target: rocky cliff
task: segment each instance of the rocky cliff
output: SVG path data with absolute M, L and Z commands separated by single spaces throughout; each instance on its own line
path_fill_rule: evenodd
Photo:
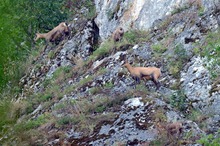
M 220 101 L 219 82 L 219 48 L 220 38 L 218 33 L 220 18 L 219 1 L 193 0 L 186 1 L 180 0 L 176 1 L 148 0 L 94 0 L 97 14 L 94 19 L 87 19 L 82 16 L 83 10 L 70 21 L 71 35 L 57 45 L 51 44 L 46 46 L 38 45 L 37 48 L 42 51 L 34 60 L 26 75 L 19 81 L 23 89 L 18 102 L 26 102 L 30 105 L 23 112 L 20 121 L 25 121 L 24 125 L 39 121 L 36 126 L 31 127 L 40 133 L 30 135 L 32 144 L 55 145 L 173 145 L 198 145 L 199 141 L 204 134 L 211 134 L 218 139 L 218 133 L 220 118 L 219 105 Z M 162 77 L 158 80 L 162 83 L 160 89 L 156 91 L 152 81 L 143 82 L 135 87 L 134 81 L 123 66 L 126 59 L 134 66 L 155 66 L 162 69 Z M 123 27 L 125 31 L 123 39 L 116 43 L 111 40 L 112 32 L 119 26 Z

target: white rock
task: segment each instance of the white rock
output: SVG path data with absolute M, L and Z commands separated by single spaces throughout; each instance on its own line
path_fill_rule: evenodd
M 133 107 L 131 108 L 136 107 L 142 106 L 145 104 L 139 100 L 143 99 L 140 97 L 136 98 L 129 99 L 125 101 L 125 105 L 129 106 L 127 107 Z

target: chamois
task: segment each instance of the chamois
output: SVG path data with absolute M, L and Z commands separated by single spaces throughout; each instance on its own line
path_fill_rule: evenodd
M 68 33 L 69 29 L 65 22 L 60 23 L 58 26 L 57 26 L 47 33 L 36 33 L 36 38 L 34 39 L 35 43 L 38 39 L 42 38 L 46 39 L 47 42 L 53 42 L 58 39 L 62 36 L 64 36 L 65 33 Z
M 122 27 L 118 27 L 113 33 L 112 38 L 114 41 L 114 42 L 121 41 L 122 38 L 124 34 L 124 31 Z
M 148 80 L 152 80 L 156 86 L 156 90 L 158 90 L 160 86 L 160 84 L 158 80 L 158 79 L 161 75 L 161 73 L 160 68 L 152 67 L 133 67 L 128 63 L 126 62 L 123 66 L 127 68 L 130 73 L 132 77 L 135 81 L 135 86 L 137 83 L 140 84 L 140 80 L 142 79 L 146 81 Z
M 180 122 L 176 122 L 172 123 L 164 123 L 160 124 L 162 123 L 157 123 L 156 125 L 157 131 L 158 129 L 159 134 L 163 134 L 163 133 L 165 134 L 166 133 L 168 140 L 172 142 L 173 140 L 174 142 L 173 136 L 177 137 L 178 138 L 182 132 L 183 128 L 183 124 Z

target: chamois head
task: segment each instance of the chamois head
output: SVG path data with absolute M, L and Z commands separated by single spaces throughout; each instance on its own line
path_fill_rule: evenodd
M 36 33 L 34 40 L 36 42 L 39 38 L 39 33 Z
M 118 27 L 113 33 L 113 37 L 112 35 L 114 42 L 120 41 L 122 38 L 124 34 L 124 29 L 122 27 Z
M 131 65 L 127 62 L 126 61 L 123 65 L 123 67 L 127 67 Z
M 64 32 L 67 33 L 69 32 L 69 29 L 67 23 L 63 22 L 62 22 L 58 25 L 64 28 Z

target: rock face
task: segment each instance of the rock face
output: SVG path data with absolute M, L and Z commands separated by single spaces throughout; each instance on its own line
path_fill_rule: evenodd
M 201 108 L 201 110 L 204 106 L 209 104 L 209 99 L 210 95 L 209 92 L 211 88 L 211 82 L 208 70 L 203 66 L 204 62 L 204 59 L 197 57 L 198 58 L 193 58 L 192 61 L 186 66 L 189 66 L 186 73 L 182 73 L 182 78 L 181 78 L 183 89 L 184 90 L 187 97 L 193 104 L 192 105 L 196 108 Z
M 146 30 L 150 28 L 154 22 L 156 20 L 160 19 L 166 15 L 170 14 L 172 10 L 183 5 L 185 1 L 181 0 L 175 0 L 165 1 L 157 0 L 153 1 L 149 0 L 130 0 L 126 1 L 118 0 L 95 0 L 96 8 L 98 14 L 96 19 L 95 20 L 100 30 L 100 38 L 105 39 L 111 35 L 111 34 L 118 25 L 123 27 L 125 30 L 132 29 L 144 29 Z
M 202 6 L 208 11 L 209 9 L 213 9 L 213 7 L 215 7 L 218 2 L 218 0 L 212 1 L 211 2 L 207 0 L 191 0 L 187 1 L 183 0 L 153 0 L 155 1 L 149 0 L 125 0 L 127 1 L 119 0 L 95 0 L 96 10 L 98 14 L 95 20 L 95 21 L 99 28 L 100 32 L 100 36 L 102 40 L 103 40 L 109 37 L 115 29 L 119 26 L 123 27 L 126 31 L 130 29 L 142 29 L 147 30 L 152 26 L 155 21 L 161 19 L 166 16 L 169 15 L 174 12 L 184 8 L 188 4 L 192 4 L 196 3 L 198 6 Z
M 188 120 L 183 119 L 181 115 L 170 108 L 167 104 L 160 100 L 156 99 L 151 99 L 147 102 L 145 104 L 140 96 L 136 98 L 132 98 L 125 101 L 123 106 L 122 106 L 117 118 L 114 121 L 102 123 L 103 124 L 98 126 L 95 133 L 88 137 L 84 137 L 80 139 L 73 139 L 73 145 L 92 145 L 97 146 L 105 144 L 109 146 L 114 145 L 138 145 L 150 143 L 150 141 L 156 140 L 158 135 L 163 134 L 162 132 L 166 132 L 159 128 L 163 127 L 158 127 L 155 123 L 158 118 L 162 118 L 161 115 L 157 115 L 158 111 L 170 121 L 162 126 L 168 127 L 172 124 L 169 123 L 175 124 L 180 123 L 176 121 L 181 121 L 181 127 L 184 132 L 191 131 L 194 136 L 190 138 L 199 136 L 200 134 L 204 134 L 204 132 L 200 130 L 196 123 Z M 172 143 L 177 140 L 174 138 L 171 140 L 163 140 L 164 144 Z M 179 136 L 182 136 L 182 130 L 179 134 Z M 165 108 L 166 108 L 166 111 L 160 111 Z M 159 123 L 161 122 L 157 121 L 159 125 Z M 143 97 L 146 98 L 148 97 Z
M 63 142 L 75 145 L 142 145 L 147 145 L 156 141 L 165 141 L 164 145 L 176 145 L 180 143 L 191 145 L 197 145 L 195 141 L 200 138 L 202 134 L 209 133 L 214 134 L 220 127 L 219 123 L 220 119 L 220 89 L 220 78 L 213 82 L 210 71 L 207 66 L 212 62 L 201 55 L 193 49 L 201 48 L 207 44 L 206 39 L 208 32 L 217 32 L 219 27 L 220 18 L 220 14 L 215 4 L 219 1 L 197 0 L 154 0 L 95 0 L 97 15 L 94 21 L 83 18 L 74 20 L 71 25 L 73 34 L 68 38 L 57 46 L 46 46 L 43 53 L 36 59 L 33 66 L 27 74 L 21 80 L 23 91 L 21 97 L 26 97 L 30 96 L 36 98 L 42 94 L 50 94 L 38 104 L 29 116 L 34 119 L 45 113 L 50 113 L 54 119 L 59 119 L 58 125 L 61 123 L 66 126 L 59 128 L 50 123 L 45 129 L 43 124 L 38 128 L 48 135 L 55 132 L 54 138 L 45 136 L 44 145 L 58 145 Z M 133 44 L 121 42 L 112 45 L 111 42 L 107 45 L 110 51 L 98 59 L 94 60 L 91 59 L 95 52 L 100 43 L 110 37 L 112 33 L 119 26 L 123 27 L 125 31 L 134 30 L 144 30 L 144 33 L 149 32 L 146 36 Z M 161 68 L 162 74 L 160 81 L 162 85 L 157 92 L 152 81 L 143 82 L 135 88 L 132 77 L 127 73 L 123 67 L 125 58 L 135 66 L 155 66 Z M 172 130 L 172 124 L 177 125 L 181 123 L 179 128 Z M 52 103 L 45 105 L 45 100 Z M 84 129 L 91 129 L 90 133 Z M 60 131 L 62 136 L 57 136 Z M 63 72 L 57 75 L 61 69 Z M 142 36 L 141 32 L 137 37 Z M 207 125 L 205 128 L 200 125 Z M 104 118 L 98 119 L 99 116 Z M 112 114 L 116 116 L 108 116 Z

